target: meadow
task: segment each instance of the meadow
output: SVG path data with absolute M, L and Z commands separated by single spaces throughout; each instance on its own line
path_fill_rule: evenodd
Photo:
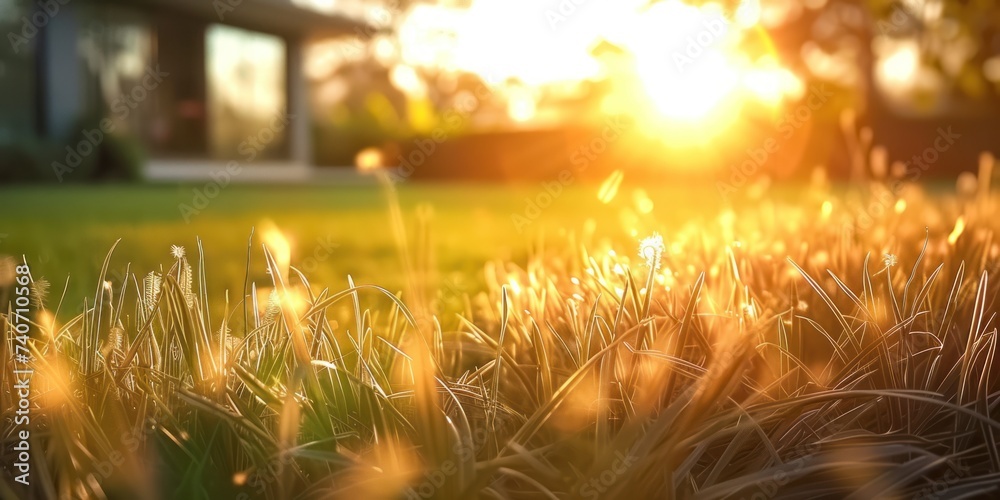
M 180 219 L 178 204 L 190 200 L 191 187 L 36 188 L 3 191 L 0 253 L 35 256 L 31 328 L 33 496 L 122 498 L 955 498 L 991 494 L 1000 482 L 1000 381 L 992 369 L 996 350 L 997 202 L 988 181 L 965 180 L 938 193 L 883 177 L 840 190 L 818 181 L 777 192 L 752 185 L 725 203 L 711 187 L 582 186 L 565 191 L 521 234 L 511 221 L 541 187 L 496 188 L 454 185 L 230 188 L 189 224 Z M 15 417 L 15 318 L 7 311 L 0 402 L 6 423 Z M 23 486 L 7 480 L 2 497 L 25 496 Z M 73 276 L 60 305 L 65 274 Z M 6 446 L 4 464 L 17 461 Z

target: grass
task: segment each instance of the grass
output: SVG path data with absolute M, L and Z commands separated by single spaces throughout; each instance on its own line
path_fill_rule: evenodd
M 997 346 L 995 273 L 1000 252 L 995 200 L 986 195 L 930 195 L 914 185 L 892 194 L 882 182 L 871 182 L 860 192 L 836 193 L 819 184 L 786 196 L 748 197 L 731 206 L 717 206 L 704 191 L 651 190 L 655 211 L 636 211 L 630 191 L 606 206 L 584 188 L 562 196 L 526 238 L 513 231 L 509 214 L 537 191 L 416 188 L 382 197 L 372 190 L 249 191 L 222 199 L 190 227 L 179 224 L 166 201 L 183 195 L 161 188 L 135 194 L 146 215 L 99 208 L 66 210 L 90 195 L 72 191 L 50 207 L 24 207 L 16 241 L 59 241 L 57 255 L 80 260 L 51 269 L 92 268 L 84 311 L 64 315 L 54 293 L 33 316 L 33 494 L 40 497 L 177 498 L 874 498 L 987 495 L 1000 484 L 1000 383 L 992 370 Z M 310 240 L 329 229 L 345 247 L 314 274 L 296 272 Z M 0 395 L 5 420 L 17 405 L 8 341 Z M 466 292 L 445 294 L 447 269 L 483 277 Z M 124 234 L 140 243 L 122 242 L 101 266 L 94 247 Z M 869 227 L 861 228 L 858 205 L 888 199 Z M 103 286 L 107 271 L 127 258 L 134 276 Z M 25 490 L 5 476 L 5 497 Z M 246 260 L 249 224 L 259 226 Z M 79 221 L 103 221 L 96 235 Z M 169 244 L 184 244 L 189 251 L 170 255 Z M 664 247 L 655 240 L 638 240 L 659 231 Z M 192 234 L 203 234 L 202 246 L 186 239 Z M 280 232 L 258 221 L 267 214 Z M 15 462 L 6 446 L 4 464 Z
M 46 187 L 0 188 L 0 255 L 27 256 L 37 276 L 49 278 L 58 294 L 68 276 L 67 304 L 79 304 L 91 294 L 100 269 L 96 255 L 102 255 L 121 238 L 109 271 L 110 280 L 120 287 L 127 265 L 148 271 L 159 268 L 172 244 L 195 248 L 198 237 L 204 242 L 205 257 L 212 264 L 211 291 L 238 290 L 243 286 L 245 263 L 244 255 L 251 230 L 271 223 L 280 228 L 293 247 L 293 264 L 307 269 L 313 281 L 331 286 L 345 286 L 348 273 L 359 281 L 378 283 L 394 291 L 403 288 L 402 270 L 389 225 L 384 193 L 375 186 L 232 186 L 225 189 L 204 211 L 185 222 L 178 206 L 192 203 L 192 191 L 205 186 L 129 185 Z M 426 218 L 442 283 L 461 293 L 483 288 L 482 267 L 486 262 L 499 259 L 524 264 L 535 244 L 547 236 L 565 236 L 567 230 L 583 228 L 592 218 L 598 235 L 620 240 L 630 236 L 617 226 L 618 212 L 601 208 L 583 213 L 574 207 L 593 204 L 595 188 L 569 189 L 520 234 L 510 217 L 525 210 L 525 198 L 537 196 L 538 186 L 507 187 L 425 185 L 401 186 L 399 200 L 407 228 L 416 228 L 420 217 Z M 694 207 L 694 200 L 719 198 L 710 188 L 699 191 L 665 188 L 648 195 L 663 206 L 680 196 L 688 200 L 681 206 Z M 671 216 L 672 225 L 700 216 L 692 207 Z M 266 279 L 263 269 L 252 269 L 254 279 Z

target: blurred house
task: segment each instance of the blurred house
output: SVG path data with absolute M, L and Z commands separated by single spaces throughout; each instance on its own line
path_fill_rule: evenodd
M 295 0 L 0 0 L 0 27 L 6 39 L 0 50 L 0 178 L 29 169 L 40 171 L 35 178 L 104 177 L 104 171 L 128 167 L 154 179 L 207 178 L 211 172 L 238 165 L 244 178 L 257 176 L 293 179 L 305 177 L 312 167 L 312 145 L 306 80 L 303 59 L 307 41 L 362 32 L 363 25 L 345 16 L 311 10 Z

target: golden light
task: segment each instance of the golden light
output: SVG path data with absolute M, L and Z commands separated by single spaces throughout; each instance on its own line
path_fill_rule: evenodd
M 645 190 L 641 189 L 636 189 L 633 193 L 633 200 L 637 211 L 642 214 L 650 214 L 654 209 L 654 202 L 649 197 Z
M 381 150 L 377 148 L 365 148 L 356 155 L 355 161 L 358 171 L 364 173 L 373 172 L 384 166 L 384 159 Z
M 511 276 L 509 283 L 512 291 L 514 295 L 520 295 L 522 291 L 522 289 L 519 283 L 516 278 L 512 277 Z
M 49 339 L 55 339 L 56 337 L 57 328 L 55 316 L 50 311 L 43 309 L 38 312 L 36 321 L 41 329 Z
M 290 316 L 297 320 L 301 319 L 302 315 L 309 309 L 310 304 L 307 296 L 304 290 L 296 287 L 286 288 L 285 292 L 280 298 L 280 302 L 282 309 L 290 314 Z
M 901 85 L 910 83 L 915 76 L 919 68 L 919 48 L 916 43 L 903 43 L 893 48 L 891 52 L 880 62 L 878 70 L 879 72 L 879 77 L 889 84 Z
M 726 12 L 720 3 L 710 2 L 698 7 L 679 0 L 666 0 L 652 5 L 640 0 L 583 3 L 563 2 L 541 7 L 536 0 L 473 0 L 468 8 L 420 4 L 403 16 L 400 27 L 400 64 L 410 68 L 426 68 L 447 73 L 474 73 L 490 86 L 491 96 L 506 104 L 508 118 L 515 123 L 529 123 L 543 116 L 537 108 L 546 96 L 569 94 L 588 82 L 607 82 L 609 91 L 599 108 L 602 113 L 625 114 L 640 118 L 641 129 L 669 136 L 673 142 L 705 142 L 720 134 L 736 120 L 743 105 L 751 101 L 772 108 L 803 93 L 802 81 L 780 65 L 768 36 L 759 25 L 761 10 L 759 0 L 743 0 L 734 11 Z M 411 78 L 395 76 L 404 92 L 421 95 Z M 614 47 L 609 53 L 594 50 L 598 46 Z M 525 13 L 538 13 L 533 20 Z
M 827 221 L 833 213 L 833 205 L 831 201 L 827 200 L 822 203 L 821 211 L 822 219 Z
M 623 170 L 617 169 L 603 182 L 598 191 L 597 197 L 602 204 L 609 204 L 616 196 L 624 178 Z
M 953 246 L 955 245 L 959 238 L 963 233 L 965 229 L 965 224 L 964 217 L 960 216 L 957 220 L 955 226 L 953 230 L 948 237 L 948 243 Z
M 42 401 L 41 406 L 48 408 L 58 408 L 68 402 L 73 401 L 73 378 L 70 371 L 62 360 L 56 359 L 46 363 L 36 369 L 36 376 L 39 376 L 38 384 L 44 390 L 40 391 Z
M 622 40 L 635 58 L 635 71 L 643 90 L 661 115 L 682 122 L 700 120 L 708 115 L 736 90 L 740 74 L 726 51 L 734 40 L 732 23 L 718 11 L 709 7 L 699 8 L 674 0 L 656 4 L 645 12 L 637 29 Z
M 426 95 L 427 91 L 426 85 L 414 67 L 406 64 L 400 64 L 393 67 L 390 72 L 390 80 L 395 87 L 409 95 L 422 97 Z
M 607 99 L 605 108 L 607 112 L 631 114 L 639 119 L 642 129 L 661 136 L 674 145 L 705 144 L 720 136 L 739 119 L 741 111 L 747 103 L 756 103 L 774 111 L 786 99 L 801 96 L 804 90 L 800 80 L 780 65 L 769 37 L 756 23 L 759 18 L 759 6 L 755 0 L 744 0 L 735 13 L 725 13 L 718 4 L 710 3 L 697 7 L 678 0 L 669 0 L 657 4 L 641 13 L 641 21 L 630 36 L 624 39 L 624 49 L 634 57 L 634 72 L 611 76 L 613 80 L 622 83 L 621 89 Z M 764 54 L 749 54 L 745 45 L 750 39 Z
M 536 97 L 526 89 L 521 88 L 511 91 L 508 101 L 508 115 L 514 120 L 518 122 L 525 122 L 529 121 L 536 116 L 537 110 Z
M 641 59 L 637 61 L 638 74 L 646 91 L 656 108 L 663 116 L 684 122 L 700 120 L 709 115 L 729 96 L 735 91 L 739 74 L 722 53 L 714 52 L 705 55 L 701 64 L 680 76 L 653 62 Z
M 761 102 L 775 107 L 787 96 L 798 98 L 804 94 L 805 90 L 804 86 L 800 80 L 788 70 L 778 66 L 776 61 L 771 58 L 765 58 L 765 62 L 759 67 L 747 69 L 742 77 L 742 82 L 747 91 L 755 95 Z
M 234 473 L 232 478 L 233 484 L 237 486 L 243 486 L 246 482 L 248 478 L 249 474 L 245 471 Z
M 262 238 L 265 245 L 274 258 L 282 278 L 287 280 L 290 263 L 291 246 L 288 240 L 272 221 L 265 221 L 262 225 Z

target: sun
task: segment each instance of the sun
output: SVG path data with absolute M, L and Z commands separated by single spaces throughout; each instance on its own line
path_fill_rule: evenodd
M 614 75 L 615 91 L 606 99 L 604 110 L 609 113 L 629 113 L 638 118 L 652 134 L 660 134 L 673 144 L 705 145 L 712 142 L 737 122 L 744 107 L 751 103 L 776 111 L 784 100 L 802 92 L 801 83 L 792 73 L 780 65 L 769 37 L 759 24 L 759 4 L 754 0 L 744 0 L 735 11 L 726 13 L 718 4 L 710 3 L 696 6 L 677 0 L 668 0 L 656 4 L 642 12 L 639 23 L 618 41 L 632 60 L 632 65 Z M 762 53 L 754 54 L 747 48 L 751 45 Z
M 685 122 L 699 121 L 709 115 L 738 88 L 739 72 L 729 52 L 734 40 L 732 23 L 720 10 L 694 7 L 676 0 L 656 4 L 645 12 L 641 25 L 626 41 L 626 45 L 634 57 L 635 73 L 645 94 L 654 106 L 656 112 L 669 119 Z
M 401 64 L 414 67 L 427 66 L 480 75 L 495 96 L 506 100 L 511 122 L 530 125 L 543 110 L 542 96 L 580 86 L 585 82 L 606 82 L 608 91 L 599 104 L 600 113 L 632 116 L 647 129 L 670 137 L 676 142 L 705 142 L 725 132 L 750 100 L 775 108 L 801 83 L 779 65 L 766 31 L 760 27 L 760 0 L 742 0 L 735 10 L 727 10 L 717 1 L 694 5 L 681 0 L 664 0 L 651 5 L 645 0 L 593 1 L 568 10 L 550 9 L 543 17 L 536 0 L 473 0 L 468 8 L 423 7 L 413 10 L 400 30 L 403 47 Z M 609 52 L 594 51 L 601 46 L 614 48 Z M 534 19 L 524 15 L 531 12 L 540 13 Z M 427 34 L 451 33 L 446 37 Z
M 736 90 L 739 73 L 726 59 L 722 54 L 712 53 L 706 55 L 699 65 L 680 75 L 652 64 L 638 66 L 638 73 L 644 89 L 654 105 L 657 112 L 670 119 L 685 122 L 698 121 L 708 116 Z

